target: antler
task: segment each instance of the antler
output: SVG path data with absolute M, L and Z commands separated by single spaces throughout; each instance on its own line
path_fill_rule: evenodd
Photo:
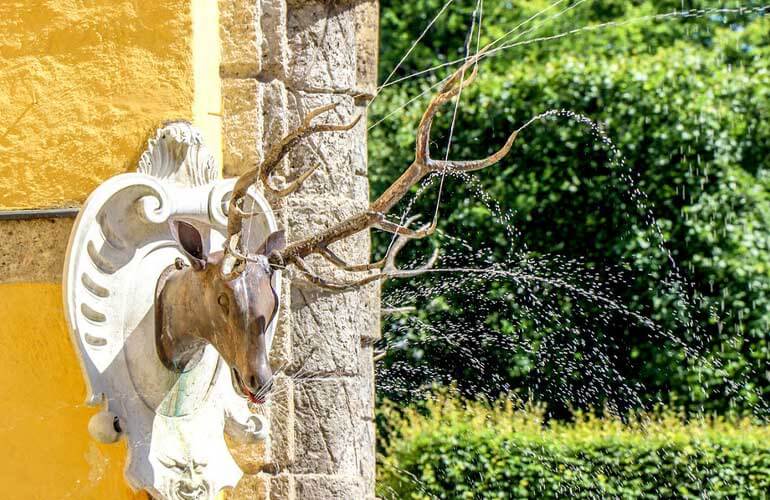
M 367 210 L 344 220 L 338 224 L 310 237 L 291 243 L 282 250 L 273 252 L 269 257 L 270 264 L 276 267 L 294 265 L 307 280 L 321 287 L 334 290 L 342 290 L 391 277 L 411 277 L 426 271 L 433 265 L 438 255 L 436 251 L 424 265 L 412 270 L 399 270 L 395 264 L 396 256 L 409 240 L 423 238 L 432 234 L 436 230 L 437 217 L 429 224 L 414 230 L 409 228 L 413 218 L 402 225 L 387 220 L 386 215 L 410 189 L 427 175 L 434 172 L 467 172 L 482 169 L 495 164 L 508 153 L 518 133 L 514 131 L 497 152 L 483 159 L 467 161 L 435 160 L 430 157 L 430 137 L 433 120 L 440 107 L 451 100 L 472 83 L 477 75 L 477 62 L 488 52 L 488 46 L 469 59 L 446 80 L 439 91 L 430 101 L 418 125 L 415 159 L 399 178 L 371 203 Z M 301 139 L 316 132 L 349 130 L 357 123 L 359 118 L 346 125 L 310 125 L 314 118 L 334 108 L 332 104 L 311 111 L 303 121 L 301 126 L 272 148 L 261 165 L 240 177 L 233 192 L 228 215 L 228 246 L 231 255 L 241 260 L 246 258 L 237 249 L 243 218 L 247 216 L 240 205 L 250 185 L 261 179 L 265 188 L 283 197 L 296 190 L 314 170 L 314 167 L 302 174 L 286 188 L 279 190 L 270 186 L 269 177 L 274 168 L 290 149 Z M 349 265 L 330 250 L 329 245 L 373 227 L 398 236 L 384 259 L 371 264 Z M 343 282 L 320 278 L 306 263 L 304 258 L 317 253 L 338 268 L 350 272 L 380 271 L 362 279 Z M 472 71 L 465 77 L 472 65 Z
M 396 264 L 396 259 L 399 253 L 412 237 L 407 235 L 399 235 L 393 243 L 384 257 L 375 263 L 356 265 L 350 265 L 335 254 L 327 246 L 322 246 L 319 253 L 336 267 L 344 271 L 355 272 L 377 270 L 381 271 L 358 280 L 343 282 L 322 278 L 315 273 L 300 256 L 291 261 L 299 270 L 304 279 L 313 284 L 326 289 L 338 291 L 362 286 L 371 282 L 388 278 L 403 278 L 416 276 L 425 272 L 433 267 L 439 255 L 438 248 L 435 248 L 430 258 L 417 268 L 402 270 Z M 404 227 L 408 227 L 419 216 L 412 216 L 406 223 Z M 431 225 L 425 225 L 419 231 L 426 231 Z
M 437 222 L 435 216 L 430 225 L 424 226 L 418 230 L 409 230 L 408 225 L 400 225 L 386 220 L 386 215 L 410 189 L 414 185 L 432 172 L 467 172 L 482 169 L 499 162 L 509 151 L 517 135 L 516 131 L 511 134 L 505 143 L 497 152 L 483 159 L 467 161 L 435 160 L 430 157 L 430 136 L 433 120 L 440 107 L 455 97 L 466 87 L 471 84 L 477 75 L 477 62 L 486 52 L 486 48 L 467 61 L 450 76 L 429 103 L 418 126 L 415 159 L 402 175 L 378 198 L 371 203 L 368 210 L 353 216 L 313 236 L 290 244 L 285 249 L 270 256 L 270 262 L 274 265 L 295 264 L 313 282 L 321 286 L 330 285 L 328 281 L 315 280 L 302 259 L 312 254 L 319 254 L 340 268 L 341 260 L 329 252 L 329 245 L 366 229 L 373 228 L 400 235 L 393 247 L 400 249 L 408 240 L 426 237 L 434 232 Z M 348 271 L 368 271 L 381 268 L 381 273 L 357 281 L 333 284 L 340 287 L 359 286 L 374 280 L 395 276 L 404 276 L 403 270 L 396 274 L 386 272 L 384 262 L 355 266 L 341 266 Z M 424 267 L 409 273 L 409 277 L 424 271 Z M 467 79 L 463 76 L 472 65 L 473 69 Z M 436 255 L 428 261 L 432 264 Z
M 242 201 L 245 197 L 250 186 L 260 180 L 265 189 L 281 197 L 291 194 L 314 172 L 318 165 L 312 167 L 283 189 L 273 188 L 269 180 L 270 176 L 280 162 L 291 149 L 295 145 L 302 139 L 310 135 L 321 132 L 340 131 L 346 131 L 351 129 L 357 124 L 361 117 L 360 115 L 348 124 L 326 124 L 312 125 L 313 119 L 335 108 L 338 104 L 334 103 L 310 111 L 297 129 L 291 132 L 269 150 L 263 161 L 255 168 L 241 175 L 235 185 L 231 197 L 228 210 L 228 224 L 227 231 L 228 239 L 232 242 L 233 238 L 238 238 L 241 232 L 243 219 L 251 216 L 243 210 Z

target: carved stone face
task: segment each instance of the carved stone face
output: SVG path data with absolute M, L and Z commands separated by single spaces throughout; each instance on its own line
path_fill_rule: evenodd
M 272 271 L 266 255 L 285 244 L 282 231 L 271 234 L 254 255 L 241 265 L 242 270 L 236 277 L 228 279 L 229 271 L 224 252 L 209 253 L 204 252 L 201 234 L 191 225 L 179 221 L 177 227 L 180 243 L 192 265 L 173 272 L 162 284 L 159 280 L 156 301 L 156 338 L 159 355 L 168 368 L 183 369 L 207 343 L 213 345 L 231 369 L 232 381 L 237 393 L 255 403 L 262 403 L 272 385 L 272 371 L 269 363 L 266 336 L 267 329 L 275 317 L 278 307 L 278 296 L 272 285 Z
M 178 461 L 172 457 L 159 458 L 160 463 L 175 474 L 176 480 L 170 481 L 165 487 L 165 493 L 167 497 L 176 500 L 196 500 L 202 498 L 208 498 L 211 487 L 208 481 L 206 481 L 203 475 L 204 470 L 208 464 L 190 459 L 188 463 Z

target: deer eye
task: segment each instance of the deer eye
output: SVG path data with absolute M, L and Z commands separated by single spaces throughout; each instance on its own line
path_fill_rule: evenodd
M 230 313 L 229 312 L 229 299 L 226 294 L 220 294 L 217 301 L 225 313 L 226 314 Z

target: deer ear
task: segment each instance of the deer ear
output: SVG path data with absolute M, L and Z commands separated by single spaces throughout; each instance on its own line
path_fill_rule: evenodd
M 199 231 L 193 225 L 177 220 L 176 225 L 179 244 L 184 252 L 190 260 L 194 269 L 199 270 L 204 268 L 206 263 L 206 256 L 203 245 L 203 240 Z
M 274 251 L 283 249 L 286 245 L 285 234 L 285 230 L 281 230 L 273 232 L 269 235 L 257 251 L 257 253 L 268 256 Z

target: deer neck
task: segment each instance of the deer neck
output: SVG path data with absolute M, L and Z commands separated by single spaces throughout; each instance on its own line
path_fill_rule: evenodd
M 202 295 L 195 285 L 191 270 L 175 271 L 172 267 L 163 272 L 158 281 L 155 308 L 156 332 L 156 349 L 161 362 L 170 370 L 180 372 L 189 371 L 201 358 L 206 344 L 210 342 L 208 335 L 212 321 L 207 313 L 208 309 L 202 300 Z

